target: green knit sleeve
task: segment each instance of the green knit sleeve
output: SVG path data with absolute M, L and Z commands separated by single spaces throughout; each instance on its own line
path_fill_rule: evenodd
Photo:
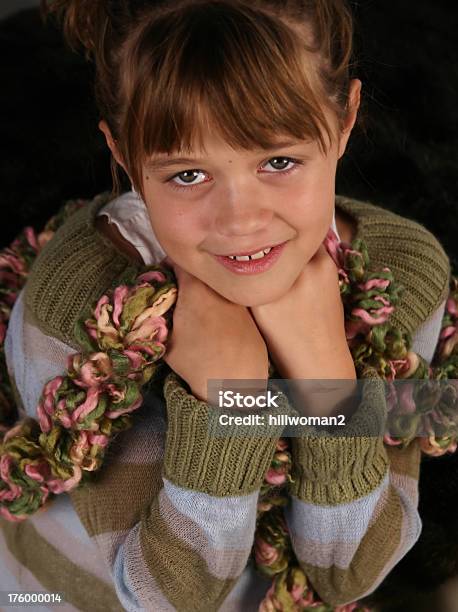
M 389 267 L 393 274 L 397 283 L 404 287 L 401 299 L 390 321 L 396 326 L 411 334 L 437 310 L 447 297 L 449 289 L 450 273 L 450 261 L 441 244 L 431 232 L 418 222 L 401 216 L 374 204 L 336 195 L 336 206 L 352 217 L 356 227 L 356 238 L 362 239 L 367 245 L 371 265 L 375 268 Z
M 283 425 L 269 424 L 268 414 L 285 414 L 289 409 L 286 397 L 279 395 L 278 408 L 261 409 L 258 413 L 264 417 L 259 425 L 253 424 L 220 427 L 218 419 L 222 412 L 212 405 L 197 399 L 185 389 L 185 384 L 175 372 L 171 372 L 164 381 L 164 393 L 167 408 L 168 426 L 165 451 L 164 472 L 165 477 L 177 486 L 202 492 L 219 497 L 224 496 L 245 495 L 259 489 L 271 462 L 277 441 L 282 432 Z
M 119 251 L 109 238 L 100 233 L 95 226 L 96 213 L 109 201 L 109 194 L 104 193 L 97 196 L 90 202 L 72 215 L 56 232 L 40 253 L 34 263 L 25 287 L 25 303 L 28 319 L 46 335 L 53 336 L 76 350 L 81 349 L 75 338 L 75 328 L 84 313 L 109 289 L 121 284 L 122 280 L 134 278 L 141 268 L 138 263 Z
M 342 605 L 359 600 L 373 591 L 417 541 L 421 531 L 421 522 L 418 511 L 418 481 L 420 454 L 418 439 L 405 448 L 384 446 L 382 435 L 375 435 L 378 428 L 383 432 L 385 423 L 385 406 L 383 381 L 375 378 L 364 385 L 360 403 L 349 422 L 345 435 L 321 436 L 310 434 L 293 440 L 293 482 L 291 486 L 291 504 L 285 512 L 292 545 L 300 566 L 320 598 L 332 606 Z
M 292 460 L 293 464 L 291 493 L 305 502 L 322 505 L 336 505 L 349 502 L 368 494 L 380 484 L 388 470 L 388 460 L 383 441 L 383 434 L 386 415 L 386 405 L 383 381 L 375 375 L 367 379 L 363 387 L 359 405 L 342 432 L 334 434 L 329 432 L 319 435 L 314 427 L 305 428 L 303 436 L 292 438 Z

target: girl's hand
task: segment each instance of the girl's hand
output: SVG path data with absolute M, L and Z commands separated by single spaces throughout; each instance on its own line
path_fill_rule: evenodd
M 344 312 L 339 289 L 337 267 L 322 244 L 317 252 L 305 267 L 288 293 L 274 302 L 249 308 L 267 345 L 269 352 L 280 375 L 286 379 L 356 379 L 353 361 L 345 336 Z
M 164 360 L 190 387 L 194 396 L 207 402 L 207 379 L 268 379 L 268 352 L 264 341 L 246 307 L 232 303 L 214 291 L 207 285 L 185 271 L 167 257 L 163 262 L 173 268 L 178 284 L 178 296 L 173 315 L 173 326 Z

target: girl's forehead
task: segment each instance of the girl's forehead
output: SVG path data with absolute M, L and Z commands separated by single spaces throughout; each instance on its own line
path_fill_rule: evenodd
M 272 138 L 272 142 L 269 147 L 263 146 L 262 143 L 254 143 L 250 146 L 245 148 L 240 146 L 230 144 L 223 137 L 217 136 L 213 133 L 209 133 L 203 139 L 201 143 L 195 143 L 187 148 L 176 148 L 168 152 L 163 153 L 159 152 L 154 153 L 149 157 L 153 162 L 156 161 L 179 158 L 185 161 L 187 156 L 195 158 L 205 158 L 210 155 L 233 156 L 246 157 L 253 155 L 271 152 L 280 149 L 300 146 L 311 149 L 317 145 L 317 141 L 310 139 L 301 139 L 286 135 L 278 135 Z M 150 166 L 155 167 L 154 162 Z
M 213 166 L 231 164 L 247 164 L 258 163 L 261 158 L 277 155 L 301 155 L 311 159 L 317 155 L 319 145 L 317 141 L 294 139 L 290 138 L 278 140 L 273 146 L 268 148 L 256 146 L 249 149 L 235 148 L 223 141 L 211 139 L 212 144 L 208 143 L 206 149 L 177 150 L 169 153 L 158 153 L 145 157 L 145 170 L 152 173 L 159 173 L 167 170 L 171 171 L 176 166 L 181 164 L 198 165 L 212 164 Z
M 220 131 L 216 125 L 204 126 L 194 132 L 194 138 L 190 139 L 189 143 L 179 142 L 169 149 L 151 149 L 145 153 L 146 160 L 165 160 L 178 157 L 206 158 L 212 155 L 247 157 L 254 155 L 272 152 L 281 149 L 295 147 L 305 148 L 311 152 L 319 147 L 319 139 L 311 136 L 300 136 L 279 130 L 268 135 L 263 141 L 252 139 L 244 145 L 230 140 Z

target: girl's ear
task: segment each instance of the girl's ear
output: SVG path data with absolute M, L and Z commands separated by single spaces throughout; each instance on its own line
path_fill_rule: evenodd
M 360 99 L 362 83 L 359 79 L 353 79 L 350 83 L 350 87 L 348 105 L 348 112 L 346 121 L 343 130 L 341 131 L 339 145 L 339 151 L 338 158 L 340 159 L 344 153 L 352 130 L 356 121 L 358 111 L 360 104 Z
M 113 138 L 109 127 L 105 120 L 101 120 L 98 125 L 99 129 L 102 131 L 105 136 L 107 144 L 112 154 L 116 161 L 126 172 L 128 174 L 124 164 L 121 156 L 119 152 L 115 141 Z

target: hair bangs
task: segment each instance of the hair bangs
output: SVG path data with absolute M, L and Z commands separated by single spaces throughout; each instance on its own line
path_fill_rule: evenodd
M 269 14 L 238 6 L 216 2 L 188 6 L 154 20 L 148 28 L 144 28 L 131 51 L 129 64 L 137 69 L 132 72 L 127 64 L 125 74 L 136 76 L 125 80 L 126 98 L 130 101 L 124 115 L 123 139 L 127 146 L 124 155 L 136 184 L 141 185 L 141 166 L 144 158 L 158 153 L 187 152 L 204 149 L 205 134 L 217 132 L 232 148 L 248 149 L 273 147 L 279 138 L 287 136 L 304 140 L 317 140 L 324 153 L 327 149 L 322 129 L 332 143 L 332 132 L 322 111 L 324 94 L 313 62 L 298 34 L 281 21 L 273 19 Z

